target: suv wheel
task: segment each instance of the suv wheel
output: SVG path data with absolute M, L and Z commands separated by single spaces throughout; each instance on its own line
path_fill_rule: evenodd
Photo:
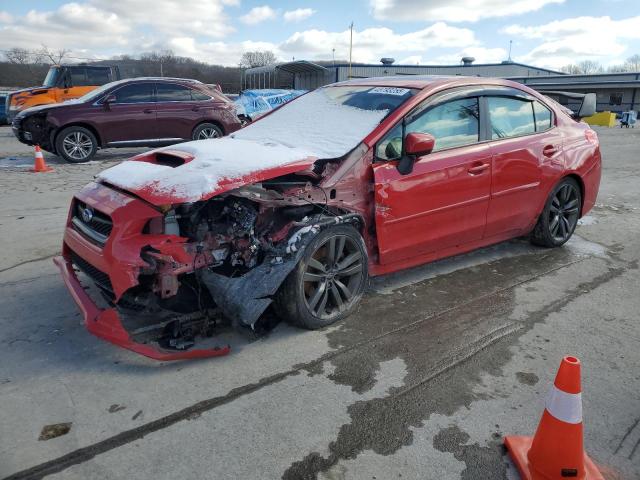
M 368 277 L 368 260 L 364 241 L 356 229 L 350 226 L 334 226 L 321 231 L 308 245 L 299 263 L 281 286 L 275 300 L 276 311 L 283 318 L 289 322 L 308 329 L 318 329 L 329 325 L 351 314 L 357 307 L 364 292 Z
M 222 137 L 223 133 L 221 129 L 216 125 L 212 123 L 204 123 L 199 125 L 194 129 L 192 137 L 193 140 L 203 140 L 217 138 Z
M 562 245 L 568 241 L 574 232 L 580 215 L 580 211 L 582 203 L 580 186 L 573 178 L 564 178 L 551 192 L 543 210 L 533 231 L 531 236 L 531 240 L 534 244 L 547 247 L 557 247 Z
M 56 136 L 56 152 L 66 160 L 73 163 L 81 163 L 89 161 L 95 154 L 97 150 L 97 140 L 94 134 L 89 130 L 85 128 L 77 126 L 73 126 L 64 129 Z

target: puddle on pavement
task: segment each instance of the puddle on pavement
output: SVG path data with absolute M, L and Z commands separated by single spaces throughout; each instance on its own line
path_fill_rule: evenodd
M 384 276 L 372 278 L 369 289 L 373 292 L 385 295 L 389 295 L 402 288 L 413 284 L 458 271 L 487 264 L 494 261 L 529 255 L 540 255 L 548 253 L 552 250 L 531 245 L 527 239 L 516 239 L 467 253 L 445 259 L 404 271 Z M 579 256 L 594 256 L 604 258 L 608 257 L 605 247 L 597 243 L 586 240 L 575 233 L 572 238 L 562 247 L 571 254 Z M 583 217 L 588 218 L 587 222 L 595 222 L 595 217 Z

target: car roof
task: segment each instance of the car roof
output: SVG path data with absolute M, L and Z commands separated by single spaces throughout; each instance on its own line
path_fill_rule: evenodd
M 452 87 L 456 86 L 475 85 L 498 85 L 512 87 L 522 87 L 522 85 L 515 82 L 500 78 L 469 76 L 422 75 L 399 75 L 393 76 L 362 78 L 349 80 L 332 84 L 331 86 L 346 86 L 350 85 L 359 86 L 384 86 L 402 88 L 407 88 L 422 89 L 445 84 Z

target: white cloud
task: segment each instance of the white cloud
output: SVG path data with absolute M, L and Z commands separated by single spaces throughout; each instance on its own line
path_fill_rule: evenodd
M 404 34 L 398 34 L 388 28 L 376 27 L 354 32 L 353 45 L 353 61 L 368 62 L 377 62 L 381 56 L 386 56 L 405 53 L 422 52 L 436 47 L 453 48 L 460 48 L 472 46 L 478 43 L 472 31 L 468 29 L 452 27 L 442 22 L 438 22 L 424 29 Z M 330 32 L 313 29 L 295 33 L 280 45 L 280 50 L 296 57 L 311 57 L 317 59 L 332 59 L 332 49 L 335 48 L 335 59 L 348 59 L 349 45 L 349 30 L 338 32 Z
M 413 21 L 433 21 L 444 20 L 451 23 L 467 21 L 475 22 L 483 18 L 500 17 L 523 14 L 529 12 L 538 10 L 549 4 L 562 3 L 566 0 L 434 0 L 369 0 L 373 16 L 378 20 Z
M 608 59 L 621 56 L 627 49 L 627 40 L 634 39 L 640 39 L 640 16 L 633 17 L 621 20 L 612 20 L 609 16 L 603 17 L 580 17 L 561 20 L 535 26 L 512 25 L 503 29 L 502 33 L 514 36 L 541 41 L 541 43 L 527 53 L 517 58 L 519 61 L 554 68 L 587 59 L 611 63 Z
M 248 13 L 240 17 L 240 20 L 244 23 L 248 25 L 255 25 L 262 22 L 275 19 L 277 16 L 277 12 L 268 5 L 263 6 L 255 7 L 251 9 Z
M 286 11 L 283 16 L 286 22 L 298 22 L 306 19 L 312 16 L 316 11 L 310 8 L 300 8 L 290 11 Z
M 0 23 L 9 23 L 13 21 L 13 17 L 9 13 L 4 11 L 0 11 Z
M 229 66 L 237 66 L 242 54 L 247 51 L 261 51 L 268 50 L 277 52 L 277 45 L 267 42 L 255 42 L 251 41 L 235 42 L 234 43 L 221 41 L 200 43 L 191 37 L 179 37 L 170 39 L 167 43 L 166 46 L 174 51 L 177 55 L 191 57 L 207 63 L 224 65 Z
M 88 4 L 68 3 L 63 5 L 54 11 L 44 12 L 32 10 L 22 17 L 16 18 L 14 22 L 0 27 L 0 38 L 10 39 L 10 46 L 31 49 L 38 49 L 43 43 L 53 49 L 77 49 L 90 47 L 97 48 L 107 46 L 121 47 L 128 44 L 128 36 L 131 31 L 131 24 L 114 13 L 100 9 Z
M 199 35 L 216 38 L 221 38 L 234 31 L 229 18 L 224 10 L 225 6 L 234 6 L 239 5 L 239 0 L 155 0 L 151 2 L 147 0 L 89 0 L 91 4 L 106 11 L 116 13 L 121 18 L 139 25 L 148 25 L 164 34 L 174 34 L 178 31 L 187 32 L 191 35 Z

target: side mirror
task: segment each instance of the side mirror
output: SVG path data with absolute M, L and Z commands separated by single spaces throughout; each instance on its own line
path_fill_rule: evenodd
M 117 99 L 115 95 L 113 94 L 109 94 L 103 99 L 102 103 L 105 107 L 106 108 L 107 108 L 111 105 L 109 104 L 115 103 Z
M 431 134 L 411 132 L 405 137 L 405 155 L 422 156 L 431 153 L 435 145 L 435 138 Z
M 406 175 L 412 172 L 416 157 L 423 156 L 431 153 L 435 145 L 435 138 L 430 134 L 411 132 L 405 138 L 404 145 L 405 153 L 398 162 L 397 167 L 398 172 L 403 175 Z

